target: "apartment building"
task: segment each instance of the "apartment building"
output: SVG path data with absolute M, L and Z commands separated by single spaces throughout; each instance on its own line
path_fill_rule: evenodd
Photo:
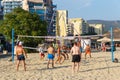
M 10 12 L 16 7 L 22 7 L 23 9 L 28 11 L 32 13 L 37 13 L 40 17 L 41 20 L 43 20 L 47 21 L 48 25 L 47 29 L 48 35 L 55 35 L 56 31 L 55 33 L 56 29 L 55 30 L 56 26 L 55 28 L 56 24 L 56 19 L 55 21 L 56 17 L 55 19 L 56 15 L 55 13 L 56 11 L 56 5 L 53 5 L 53 4 L 52 0 L 4 0 L 2 1 L 3 11 L 4 16 L 5 14 Z
M 89 24 L 89 27 L 94 28 L 94 32 L 98 34 L 98 35 L 102 35 L 104 30 L 103 27 L 105 26 L 102 24 Z
M 80 18 L 71 18 L 70 20 L 69 18 L 69 23 L 72 24 L 73 30 L 73 35 L 79 35 L 88 33 L 88 25 L 85 21 L 84 19 Z
M 63 36 L 61 37 L 67 36 L 67 31 L 68 17 L 68 11 L 66 10 L 57 10 L 56 15 L 56 36 Z
M 72 23 L 68 22 L 67 29 L 67 36 L 73 36 L 74 28 L 73 30 L 74 25 Z
M 3 18 L 3 8 L 1 4 L 1 0 L 0 3 L 0 20 L 4 19 Z
M 3 15 L 5 15 L 7 13 L 11 12 L 14 8 L 18 7 L 22 7 L 22 0 L 2 0 L 2 3 L 1 3 L 3 7 Z
M 43 20 L 47 21 L 48 25 L 47 27 L 47 31 L 48 33 L 47 34 L 51 36 L 55 36 L 56 31 L 55 33 L 56 29 L 56 19 L 55 21 L 56 17 L 55 19 L 56 15 L 56 5 L 53 5 L 53 4 L 52 0 L 24 0 L 23 7 L 23 9 L 27 10 L 32 13 L 34 13 L 34 12 L 38 14 L 39 15 L 41 20 Z

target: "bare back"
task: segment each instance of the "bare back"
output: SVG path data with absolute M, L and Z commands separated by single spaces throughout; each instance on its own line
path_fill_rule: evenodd
M 49 54 L 54 54 L 54 48 L 53 47 L 49 47 L 47 51 L 48 51 Z
M 72 55 L 76 55 L 80 54 L 80 52 L 79 47 L 75 46 L 73 46 L 71 50 Z

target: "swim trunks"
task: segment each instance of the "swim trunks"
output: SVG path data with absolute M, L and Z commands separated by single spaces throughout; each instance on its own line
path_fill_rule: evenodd
M 92 52 L 90 50 L 86 50 L 85 52 L 86 54 L 90 54 Z
M 48 59 L 54 59 L 54 55 L 52 54 L 48 54 Z
M 81 60 L 81 59 L 80 55 L 72 55 L 72 62 L 80 62 Z
M 23 54 L 19 55 L 18 56 L 18 60 L 25 60 L 25 58 Z
M 44 57 L 46 55 L 43 53 L 39 53 L 41 54 L 39 55 Z

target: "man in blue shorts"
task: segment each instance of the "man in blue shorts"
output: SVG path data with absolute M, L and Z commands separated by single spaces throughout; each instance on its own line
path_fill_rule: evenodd
M 48 59 L 47 68 L 49 68 L 50 61 L 52 61 L 52 67 L 54 67 L 54 55 L 55 55 L 53 46 L 51 44 L 48 48 L 47 53 L 48 51 Z

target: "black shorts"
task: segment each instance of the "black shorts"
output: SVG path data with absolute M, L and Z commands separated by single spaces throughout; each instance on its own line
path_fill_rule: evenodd
M 23 54 L 19 55 L 18 56 L 18 60 L 25 60 L 25 58 Z
M 80 62 L 81 60 L 81 59 L 80 55 L 72 55 L 72 62 Z

